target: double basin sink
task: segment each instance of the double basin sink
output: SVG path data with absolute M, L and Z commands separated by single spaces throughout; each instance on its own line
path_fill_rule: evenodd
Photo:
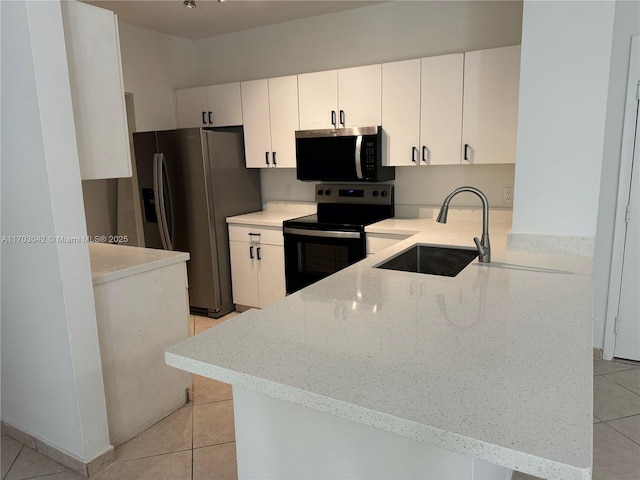
M 416 244 L 384 262 L 374 267 L 378 268 L 452 277 L 454 277 L 459 273 L 478 256 L 478 251 L 474 248 L 450 247 L 438 246 L 422 244 Z

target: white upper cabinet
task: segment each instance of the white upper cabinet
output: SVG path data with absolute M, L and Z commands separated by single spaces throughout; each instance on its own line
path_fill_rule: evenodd
M 384 157 L 389 165 L 401 166 L 414 165 L 418 164 L 418 150 L 420 143 L 420 87 L 421 65 L 420 59 L 403 61 L 382 64 L 382 124 L 387 140 L 387 151 Z
M 375 126 L 381 125 L 382 77 L 380 64 L 338 70 L 338 103 L 339 107 L 338 118 L 339 127 L 352 127 Z
M 244 123 L 244 134 L 246 165 L 251 168 L 270 167 L 271 145 L 269 100 L 269 88 L 267 79 L 243 82 L 242 81 L 241 86 L 242 106 Z
M 440 164 L 459 164 L 462 120 L 463 74 L 463 53 L 383 64 L 383 113 L 382 124 L 387 136 L 388 153 L 387 151 L 388 164 L 398 166 Z
M 295 168 L 296 164 L 295 131 L 299 129 L 298 104 L 298 79 L 296 75 L 269 79 L 269 93 L 271 140 L 273 154 L 272 159 L 273 166 Z
M 290 76 L 244 82 L 241 85 L 246 161 L 247 167 L 254 168 L 287 167 L 295 167 L 295 131 L 299 128 L 298 117 L 298 95 L 297 76 Z
M 299 108 L 300 130 L 337 128 L 338 101 L 338 74 L 337 70 L 332 70 L 298 75 L 299 101 Z
M 176 90 L 177 123 L 179 128 L 190 128 L 208 126 L 208 111 L 207 92 L 206 87 L 196 87 Z
M 243 121 L 240 88 L 239 82 L 216 85 L 205 87 L 199 87 L 175 90 L 176 100 L 177 122 L 179 128 L 208 127 L 218 127 L 242 125 Z
M 519 81 L 520 46 L 515 46 L 389 63 L 383 65 L 382 112 L 382 125 L 387 136 L 387 164 L 396 166 L 415 165 L 442 165 L 475 163 L 515 163 L 515 158 Z
M 71 93 L 81 176 L 82 180 L 131 177 L 132 173 L 121 62 L 117 17 L 113 12 L 84 3 L 73 1 L 61 2 Z
M 463 163 L 514 163 L 516 154 L 517 124 L 519 85 L 520 46 L 512 46 L 465 53 L 464 82 L 464 104 L 462 146 Z
M 440 165 L 460 163 L 460 151 L 463 113 L 463 90 L 464 58 L 463 54 L 448 55 L 425 58 L 421 59 L 421 100 L 420 147 L 419 158 L 421 164 Z
M 240 83 L 235 81 L 234 83 L 215 85 L 207 87 L 207 91 L 208 109 L 211 114 L 211 118 L 208 118 L 210 126 L 218 127 L 239 125 L 243 124 Z
M 350 127 L 376 126 L 381 124 L 381 103 L 382 99 L 381 84 L 381 64 L 304 74 L 298 75 L 299 91 L 300 130 Z

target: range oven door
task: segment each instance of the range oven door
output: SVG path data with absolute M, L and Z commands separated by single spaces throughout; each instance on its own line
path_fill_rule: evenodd
M 288 294 L 293 293 L 366 257 L 365 233 L 357 231 L 339 231 L 310 229 L 284 226 L 284 239 L 286 290 Z

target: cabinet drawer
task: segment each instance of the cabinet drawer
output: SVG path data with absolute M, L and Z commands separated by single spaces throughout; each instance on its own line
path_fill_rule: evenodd
M 403 235 L 381 234 L 366 234 L 366 249 L 367 255 L 375 254 L 386 248 L 387 248 L 409 237 L 411 235 Z
M 231 241 L 250 242 L 277 245 L 284 245 L 282 226 L 276 227 L 266 227 L 262 226 L 258 227 L 249 225 L 237 225 L 229 224 L 229 238 Z M 257 234 L 259 235 L 250 235 L 250 233 Z

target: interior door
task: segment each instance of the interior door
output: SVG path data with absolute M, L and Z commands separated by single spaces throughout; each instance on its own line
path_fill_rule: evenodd
M 624 246 L 620 295 L 617 318 L 618 327 L 615 348 L 615 357 L 640 361 L 640 298 L 638 294 L 640 290 L 640 216 L 639 212 L 640 198 L 640 175 L 638 161 L 640 154 L 640 126 L 639 117 L 636 112 L 636 120 L 635 145 L 631 170 L 631 182 L 627 214 L 627 225 Z

